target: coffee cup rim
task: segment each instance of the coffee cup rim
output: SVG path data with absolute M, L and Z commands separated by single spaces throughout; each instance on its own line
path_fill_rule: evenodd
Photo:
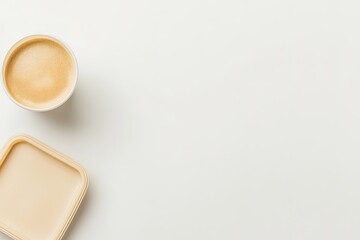
M 2 70 L 3 81 L 2 82 L 3 87 L 8 97 L 17 105 L 27 110 L 38 112 L 45 112 L 53 110 L 59 107 L 69 100 L 73 94 L 77 85 L 78 79 L 78 75 L 79 69 L 77 60 L 74 53 L 70 47 L 63 41 L 53 35 L 43 34 L 33 34 L 22 38 L 14 43 L 8 51 L 4 59 Z M 55 104 L 51 106 L 44 108 L 37 108 L 28 106 L 21 103 L 16 100 L 9 91 L 6 82 L 5 70 L 6 70 L 10 56 L 15 52 L 13 51 L 27 41 L 33 39 L 37 38 L 42 38 L 49 39 L 58 43 L 69 53 L 74 63 L 75 67 L 75 78 L 72 85 L 69 93 L 62 100 Z

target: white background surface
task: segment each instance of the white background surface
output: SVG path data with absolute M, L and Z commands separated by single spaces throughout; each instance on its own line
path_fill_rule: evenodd
M 359 239 L 360 211 L 360 20 L 358 1 L 307 0 L 303 1 L 271 0 L 242 1 L 238 0 L 128 1 L 25 1 L 1 0 L 0 5 L 0 54 L 1 60 L 13 43 L 26 35 L 40 33 L 57 35 L 70 45 L 77 56 L 80 68 L 79 85 L 72 99 L 60 109 L 47 113 L 33 113 L 21 109 L 10 101 L 1 89 L 0 96 L 0 144 L 16 133 L 30 134 L 78 161 L 87 168 L 90 178 L 90 188 L 82 206 L 64 239 L 88 240 L 93 239 L 155 240 L 186 239 L 306 240 Z

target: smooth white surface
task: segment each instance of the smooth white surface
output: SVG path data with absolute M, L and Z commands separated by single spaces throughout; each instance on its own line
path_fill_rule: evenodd
M 242 1 L 238 0 L 130 1 L 25 1 L 1 0 L 0 5 L 0 58 L 4 57 L 6 52 L 14 42 L 27 35 L 40 33 L 58 36 L 70 45 L 77 57 L 79 65 L 79 83 L 74 95 L 69 102 L 59 109 L 48 113 L 34 113 L 21 109 L 10 101 L 4 92 L 0 92 L 0 140 L 1 144 L 14 134 L 23 132 L 34 136 L 83 164 L 91 177 L 89 192 L 65 239 L 87 240 L 92 239 L 161 240 L 178 239 L 197 240 L 201 239 L 252 240 L 317 240 L 360 239 L 360 209 L 360 5 L 358 1 L 307 0 L 303 1 L 271 0 Z

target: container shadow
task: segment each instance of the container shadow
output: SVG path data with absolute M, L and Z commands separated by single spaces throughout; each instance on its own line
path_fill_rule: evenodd
M 85 196 L 81 204 L 80 205 L 78 210 L 74 217 L 65 234 L 62 239 L 65 240 L 75 239 L 74 238 L 74 236 L 76 227 L 77 226 L 81 224 L 81 222 L 84 222 L 86 217 L 86 209 L 88 209 L 91 201 L 91 197 L 92 191 L 90 185 Z

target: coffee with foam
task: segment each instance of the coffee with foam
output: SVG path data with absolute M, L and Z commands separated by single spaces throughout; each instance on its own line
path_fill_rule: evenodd
M 9 94 L 19 105 L 32 110 L 42 110 L 50 109 L 58 105 L 67 100 L 73 91 L 77 77 L 77 68 L 75 59 L 69 50 L 60 42 L 52 37 L 44 36 L 31 36 L 21 40 L 12 47 L 5 60 L 3 70 L 3 78 L 5 86 Z

